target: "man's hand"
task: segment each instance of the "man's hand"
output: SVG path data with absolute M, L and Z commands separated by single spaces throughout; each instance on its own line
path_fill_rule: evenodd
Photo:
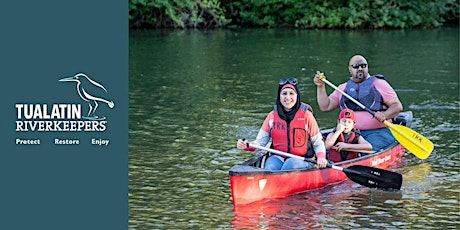
M 386 117 L 384 113 L 380 111 L 376 111 L 378 112 L 375 112 L 374 117 L 375 119 L 381 122 L 382 122 L 386 120 Z
M 314 78 L 314 82 L 318 87 L 322 87 L 326 84 L 320 79 L 325 78 L 324 74 L 322 73 L 319 72 L 321 71 L 316 71 L 316 73 Z

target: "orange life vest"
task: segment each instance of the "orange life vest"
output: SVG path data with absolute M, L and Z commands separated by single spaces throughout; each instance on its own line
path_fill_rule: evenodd
M 308 109 L 308 105 L 302 103 L 293 120 L 288 124 L 285 120 L 281 119 L 275 109 L 274 116 L 273 125 L 270 131 L 270 136 L 271 134 L 274 149 L 290 153 L 296 155 L 305 157 L 308 149 L 309 132 L 306 130 L 306 126 L 305 115 Z
M 340 152 L 332 149 L 329 150 L 329 155 L 328 159 L 334 162 L 338 162 L 353 159 L 359 157 L 359 152 L 341 151 Z M 340 142 L 348 143 L 352 144 L 356 144 L 358 143 L 360 134 L 354 131 L 353 131 L 346 137 L 345 138 L 342 132 L 334 144 L 334 145 Z

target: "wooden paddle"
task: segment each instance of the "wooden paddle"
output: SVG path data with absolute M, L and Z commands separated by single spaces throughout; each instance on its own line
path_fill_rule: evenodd
M 402 175 L 398 173 L 382 169 L 359 165 L 353 165 L 347 168 L 342 168 L 328 163 L 326 167 L 341 171 L 345 173 L 349 179 L 357 183 L 367 187 L 376 188 L 389 189 L 393 189 L 400 190 L 402 183 Z M 249 143 L 248 142 L 248 147 L 251 147 L 287 157 L 295 158 L 309 162 L 314 164 L 318 163 L 316 161 L 311 159 L 291 154 L 273 149 Z
M 372 154 L 377 152 L 375 151 L 369 150 L 365 150 L 353 149 L 343 148 L 342 151 L 356 152 L 361 153 L 365 153 Z M 338 151 L 336 146 L 332 146 L 331 149 Z
M 426 159 L 431 153 L 434 148 L 433 143 L 428 139 L 422 135 L 411 129 L 405 126 L 389 123 L 387 120 L 382 122 L 389 128 L 396 140 L 408 150 L 416 156 L 421 159 Z M 352 101 L 360 107 L 368 112 L 374 116 L 375 112 L 369 109 L 349 95 L 339 88 L 330 82 L 323 76 L 321 79 L 323 81 L 333 88 Z

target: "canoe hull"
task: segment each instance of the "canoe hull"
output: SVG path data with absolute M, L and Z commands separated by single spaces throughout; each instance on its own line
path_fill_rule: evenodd
M 254 202 L 266 199 L 271 199 L 284 197 L 293 194 L 323 187 L 327 185 L 339 182 L 348 178 L 342 171 L 329 168 L 319 169 L 304 169 L 285 171 L 270 171 L 243 164 L 232 167 L 229 172 L 231 192 L 234 205 L 248 204 Z M 355 164 L 385 169 L 393 168 L 404 153 L 405 149 L 400 144 L 396 144 L 385 151 L 367 156 L 336 164 L 338 166 L 345 168 Z M 261 158 L 263 155 L 259 155 L 254 158 Z

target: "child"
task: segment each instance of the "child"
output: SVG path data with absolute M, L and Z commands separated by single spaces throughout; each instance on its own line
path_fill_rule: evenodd
M 329 160 L 333 162 L 338 162 L 353 159 L 359 157 L 359 151 L 371 151 L 373 146 L 368 142 L 354 129 L 355 125 L 355 114 L 353 110 L 347 109 L 343 109 L 340 113 L 337 126 L 327 137 L 325 141 L 325 146 L 328 151 L 329 149 Z

